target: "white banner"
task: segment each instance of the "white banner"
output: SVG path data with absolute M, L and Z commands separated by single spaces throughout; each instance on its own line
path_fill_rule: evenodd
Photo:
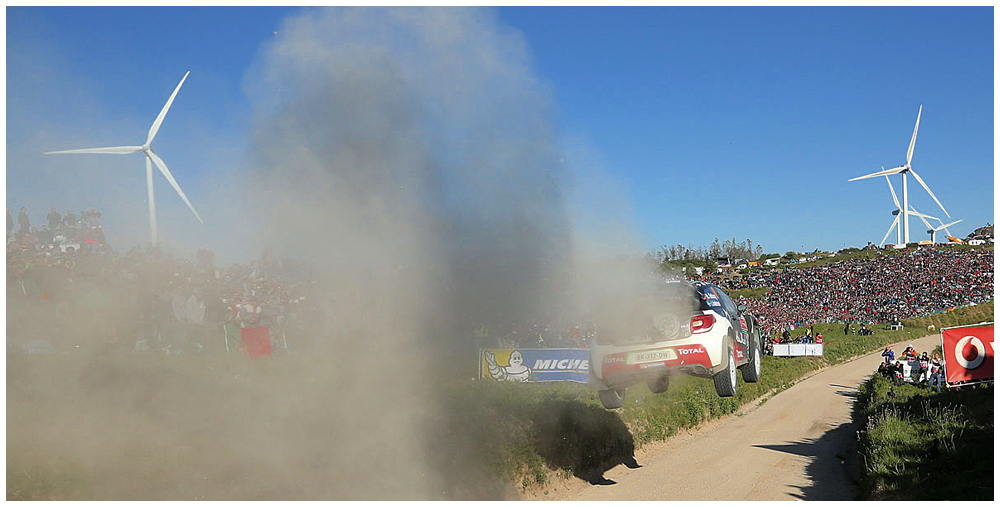
M 803 356 L 823 356 L 823 344 L 775 344 L 773 347 L 773 355 L 776 356 L 792 357 Z

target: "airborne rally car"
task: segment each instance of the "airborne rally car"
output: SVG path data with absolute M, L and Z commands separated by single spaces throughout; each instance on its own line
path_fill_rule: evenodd
M 736 393 L 738 368 L 746 382 L 757 382 L 761 375 L 761 340 L 753 318 L 743 306 L 738 307 L 722 290 L 710 283 L 679 281 L 665 283 L 656 293 L 629 303 L 629 310 L 616 316 L 617 324 L 600 329 L 590 349 L 590 368 L 589 383 L 597 390 L 602 404 L 609 409 L 623 407 L 626 386 L 645 380 L 652 392 L 659 393 L 666 391 L 670 375 L 684 374 L 713 379 L 718 396 L 729 397 Z

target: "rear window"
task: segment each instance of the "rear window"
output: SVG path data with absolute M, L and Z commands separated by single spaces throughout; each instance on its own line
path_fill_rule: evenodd
M 694 285 L 684 282 L 673 282 L 667 284 L 658 291 L 656 297 L 660 304 L 668 307 L 678 313 L 693 313 L 710 309 L 722 309 L 722 303 L 716 293 L 710 292 L 711 298 L 702 293 L 702 289 L 711 286 L 707 284 Z
M 709 284 L 703 284 L 698 287 L 697 290 L 700 302 L 700 311 L 708 310 L 723 311 L 724 306 L 723 295 L 720 290 Z

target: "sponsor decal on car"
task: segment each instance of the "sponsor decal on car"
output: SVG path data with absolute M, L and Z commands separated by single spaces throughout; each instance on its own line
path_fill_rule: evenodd
M 748 333 L 740 332 L 736 332 L 736 338 L 737 346 L 749 347 L 749 337 Z
M 704 348 L 700 346 L 696 346 L 692 347 L 678 347 L 676 351 L 681 355 L 700 354 L 706 353 L 705 352 Z

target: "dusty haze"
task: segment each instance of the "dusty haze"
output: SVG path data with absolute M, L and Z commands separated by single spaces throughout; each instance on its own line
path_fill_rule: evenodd
M 581 176 L 563 156 L 550 95 L 533 71 L 529 53 L 521 35 L 500 25 L 491 11 L 455 9 L 314 9 L 286 20 L 245 78 L 245 88 L 256 108 L 251 151 L 244 156 L 244 198 L 232 227 L 253 238 L 253 249 L 271 248 L 278 256 L 299 259 L 315 268 L 324 317 L 322 329 L 301 353 L 262 361 L 212 356 L 154 357 L 104 354 L 86 347 L 71 356 L 36 358 L 8 354 L 8 484 L 16 483 L 31 491 L 51 491 L 76 499 L 500 499 L 512 495 L 502 481 L 491 476 L 477 448 L 475 427 L 456 432 L 462 416 L 444 410 L 448 386 L 474 368 L 473 328 L 563 315 L 578 316 L 630 292 L 649 269 L 640 260 L 596 263 L 609 249 L 601 240 L 628 241 L 632 231 L 616 222 L 602 225 L 602 236 L 584 234 L 572 218 Z M 15 324 L 20 335 L 44 335 L 43 325 L 32 329 L 31 309 L 8 306 L 8 333 Z M 622 215 L 614 196 L 592 195 L 591 214 Z M 84 341 L 97 335 L 81 325 L 74 337 Z M 91 297 L 111 301 L 120 296 L 111 290 Z M 79 318 L 101 320 L 99 311 Z

